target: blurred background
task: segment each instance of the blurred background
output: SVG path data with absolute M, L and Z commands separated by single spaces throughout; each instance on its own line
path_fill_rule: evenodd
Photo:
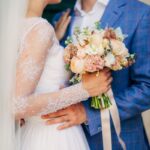
M 55 14 L 59 12 L 63 11 L 69 8 L 73 8 L 76 0 L 62 0 L 62 2 L 60 4 L 56 5 L 51 5 L 47 7 L 46 8 L 43 15 L 43 18 L 46 18 L 50 23 L 52 19 Z
M 47 7 L 46 8 L 43 15 L 43 18 L 46 18 L 50 23 L 52 19 L 55 14 L 59 12 L 63 11 L 69 8 L 73 8 L 76 1 L 77 0 L 62 0 L 62 2 L 61 3 L 56 5 L 52 5 Z M 150 4 L 150 0 L 139 0 L 144 2 L 146 2 L 144 3 Z

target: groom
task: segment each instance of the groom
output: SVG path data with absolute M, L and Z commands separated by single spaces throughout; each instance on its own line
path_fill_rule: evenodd
M 136 63 L 132 67 L 116 72 L 112 72 L 113 80 L 112 87 L 119 112 L 121 121 L 121 125 L 122 131 L 121 136 L 125 142 L 128 150 L 149 150 L 149 145 L 145 133 L 142 120 L 141 113 L 146 110 L 150 109 L 150 7 L 141 2 L 137 0 L 82 0 L 76 2 L 75 9 L 70 12 L 71 20 L 66 33 L 65 33 L 64 37 L 60 37 L 62 46 L 66 40 L 67 36 L 71 35 L 75 26 L 80 26 L 81 28 L 85 26 L 91 26 L 95 21 L 99 20 L 102 27 L 121 27 L 124 33 L 128 35 L 124 42 L 131 53 L 135 53 L 137 57 Z M 91 150 L 101 150 L 103 149 L 100 113 L 99 110 L 95 110 L 90 107 L 90 100 L 80 104 L 74 105 L 58 112 L 44 116 L 43 115 L 43 119 L 48 119 L 48 124 L 63 123 L 62 129 L 67 128 L 75 125 L 82 124 L 90 146 Z M 122 149 L 118 141 L 113 125 L 111 127 L 112 140 L 112 144 L 113 150 L 120 150 Z M 54 21 L 58 21 L 61 16 L 63 15 L 64 19 L 67 15 L 61 14 L 57 14 Z M 58 28 L 62 30 L 62 27 Z

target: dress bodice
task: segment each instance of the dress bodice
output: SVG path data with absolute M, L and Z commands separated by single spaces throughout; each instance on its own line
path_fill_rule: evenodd
M 39 17 L 29 18 L 24 20 L 22 34 L 20 44 L 20 49 L 18 54 L 16 74 L 16 90 L 14 102 L 15 106 L 15 110 L 17 118 L 22 118 L 34 116 L 44 114 L 50 113 L 87 99 L 89 97 L 89 93 L 83 88 L 82 83 L 62 89 L 59 88 L 64 85 L 69 79 L 69 74 L 65 69 L 63 57 L 63 48 L 59 44 L 57 39 L 53 28 L 46 20 Z
M 57 90 L 61 87 L 59 86 L 64 86 L 69 79 L 69 73 L 65 70 L 65 66 L 63 58 L 63 54 L 64 50 L 62 46 L 60 46 L 55 34 L 53 27 L 49 24 L 50 30 L 51 30 L 52 42 L 52 46 L 49 47 L 49 51 L 47 56 L 46 61 L 43 72 L 40 79 L 35 91 L 35 93 L 41 93 L 52 92 Z M 32 19 L 27 19 L 24 21 L 23 34 L 22 45 L 24 44 L 25 36 L 38 24 L 45 22 L 47 22 L 45 19 L 41 18 L 30 18 Z M 41 36 L 42 38 L 46 38 L 44 32 L 41 32 Z M 21 46 L 22 48 L 25 46 Z

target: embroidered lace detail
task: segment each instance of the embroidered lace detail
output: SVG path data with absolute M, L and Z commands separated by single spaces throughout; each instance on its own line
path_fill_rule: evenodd
M 20 39 L 20 48 L 18 54 L 18 58 L 22 52 L 23 51 L 29 47 L 27 46 L 31 44 L 27 41 L 29 39 L 27 38 L 28 34 L 29 34 L 33 32 L 33 29 L 38 35 L 38 39 L 40 43 L 41 41 L 41 44 L 44 40 L 45 42 L 49 37 L 53 41 L 55 36 L 54 34 L 54 30 L 50 24 L 44 19 L 43 18 L 39 18 L 35 17 L 36 18 L 31 18 L 24 20 L 24 25 L 22 31 L 23 29 L 22 33 L 22 37 Z M 31 36 L 31 39 L 29 40 L 34 40 Z M 43 28 L 41 27 L 42 25 L 43 27 Z M 48 27 L 48 28 L 46 27 L 47 25 Z M 51 34 L 48 33 L 51 32 Z
M 39 66 L 39 65 L 34 59 L 29 57 L 28 59 L 19 66 L 20 68 L 21 70 L 22 68 L 22 72 L 25 77 L 26 75 L 26 79 L 29 80 L 34 80 L 36 76 L 40 73 L 41 69 Z
M 34 115 L 41 115 L 53 112 L 55 112 L 60 109 L 62 109 L 69 106 L 80 102 L 85 100 L 89 97 L 89 93 L 83 88 L 82 83 L 78 83 L 80 84 L 77 84 L 53 93 L 43 94 L 34 94 L 25 98 L 19 97 L 14 100 L 15 108 L 16 113 L 19 118 L 24 117 L 28 117 Z
M 38 114 L 40 115 L 45 114 L 58 111 L 60 109 L 62 109 L 69 106 L 85 100 L 89 97 L 89 94 L 83 87 L 81 82 L 80 84 L 78 84 L 69 88 L 65 88 L 67 89 L 61 91 L 58 95 L 56 99 L 52 99 L 52 97 L 49 98 L 49 101 L 47 107 L 42 109 L 41 113 Z
M 67 77 L 65 73 L 65 69 L 63 63 L 63 58 L 62 47 L 59 46 L 53 29 L 50 24 L 46 21 L 42 19 L 34 19 L 35 22 L 30 25 L 26 30 L 25 34 L 23 36 L 20 49 L 21 48 L 17 62 L 16 75 L 16 89 L 14 102 L 15 108 L 15 113 L 17 118 L 21 118 L 28 117 L 39 114 L 44 114 L 48 113 L 53 112 L 84 100 L 88 98 L 89 96 L 88 92 L 82 87 L 82 83 L 66 88 L 59 90 L 59 88 L 65 81 Z M 43 89 L 40 94 L 35 94 L 38 86 L 39 86 L 39 89 Z M 47 94 L 44 89 L 51 89 Z M 45 67 L 51 64 L 49 68 Z M 58 74 L 62 74 L 62 76 L 58 76 Z M 41 85 L 41 78 L 43 79 Z M 51 87 L 45 87 L 49 85 Z
M 25 108 L 28 106 L 27 99 L 22 97 L 16 97 L 18 98 L 13 98 L 14 108 L 14 112 L 16 112 L 20 111 L 24 112 Z

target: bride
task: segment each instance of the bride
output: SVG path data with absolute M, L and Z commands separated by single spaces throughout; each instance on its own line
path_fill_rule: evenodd
M 81 126 L 77 126 L 61 131 L 57 131 L 57 125 L 50 126 L 46 126 L 45 122 L 41 119 L 41 115 L 57 111 L 58 110 L 87 99 L 92 96 L 96 96 L 108 90 L 109 85 L 111 81 L 109 80 L 110 76 L 109 74 L 105 77 L 108 84 L 101 90 L 99 87 L 100 83 L 102 82 L 100 77 L 96 77 L 96 74 L 88 75 L 84 75 L 81 83 L 62 89 L 59 87 L 65 86 L 69 78 L 69 74 L 65 71 L 64 67 L 63 54 L 63 48 L 59 44 L 56 38 L 53 27 L 44 19 L 40 18 L 46 5 L 60 2 L 60 0 L 29 0 L 28 9 L 27 13 L 26 18 L 23 23 L 23 27 L 20 45 L 20 49 L 18 54 L 16 76 L 15 106 L 15 115 L 17 120 L 25 119 L 25 125 L 21 129 L 21 135 L 20 150 L 84 150 L 88 150 L 89 147 L 84 134 L 82 130 Z

